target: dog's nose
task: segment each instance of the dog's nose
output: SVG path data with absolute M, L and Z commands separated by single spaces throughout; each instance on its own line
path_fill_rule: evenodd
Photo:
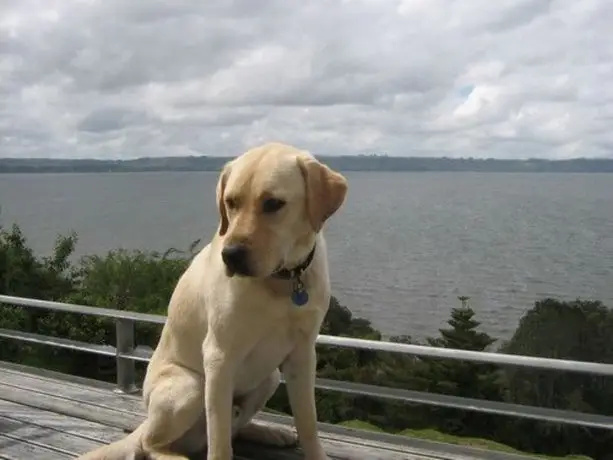
M 223 248 L 221 253 L 224 264 L 233 272 L 243 275 L 248 275 L 248 266 L 247 262 L 248 250 L 244 245 L 238 244 L 232 244 Z

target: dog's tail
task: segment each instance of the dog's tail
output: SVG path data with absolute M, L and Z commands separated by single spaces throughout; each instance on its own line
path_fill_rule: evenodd
M 123 438 L 116 441 L 110 444 L 102 446 L 96 449 L 79 456 L 76 460 L 146 460 L 149 458 L 142 448 L 141 438 L 142 428 L 142 423 L 138 428 Z

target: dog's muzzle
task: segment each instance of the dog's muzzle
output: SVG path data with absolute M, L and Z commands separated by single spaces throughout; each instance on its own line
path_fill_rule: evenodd
M 249 264 L 249 251 L 247 247 L 241 244 L 232 244 L 223 248 L 221 252 L 222 259 L 226 267 L 229 276 L 236 274 L 242 276 L 251 276 L 251 272 Z

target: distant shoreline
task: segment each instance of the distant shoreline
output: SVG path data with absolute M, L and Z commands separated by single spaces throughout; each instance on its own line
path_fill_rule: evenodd
M 318 156 L 319 159 L 333 168 L 341 171 L 384 172 L 462 172 L 563 173 L 613 173 L 613 159 L 593 159 L 579 158 L 567 160 L 546 160 L 536 159 L 518 160 L 430 157 L 415 157 L 361 156 Z M 192 157 L 141 158 L 132 160 L 39 159 L 0 158 L 0 174 L 35 173 L 116 173 L 139 172 L 217 172 L 232 157 Z
M 541 174 L 613 174 L 613 171 L 591 171 L 587 170 L 559 171 L 550 170 L 528 171 L 512 170 L 498 171 L 460 170 L 390 170 L 380 169 L 374 170 L 340 168 L 339 171 L 345 173 L 353 172 L 370 173 L 421 173 L 425 174 L 430 173 L 476 173 L 499 174 L 532 174 L 536 175 Z M 0 176 L 5 175 L 33 175 L 56 174 L 68 175 L 73 174 L 89 174 L 93 175 L 100 174 L 135 174 L 158 173 L 191 173 L 204 172 L 215 173 L 220 170 L 187 170 L 159 169 L 157 170 L 132 170 L 110 171 L 85 171 L 63 170 L 47 170 L 25 171 L 0 171 Z

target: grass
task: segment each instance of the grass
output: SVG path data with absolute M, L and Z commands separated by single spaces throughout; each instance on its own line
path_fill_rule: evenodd
M 556 457 L 538 454 L 524 452 L 507 445 L 493 441 L 481 438 L 465 437 L 442 433 L 433 429 L 407 429 L 395 434 L 403 436 L 443 443 L 465 446 L 532 457 L 544 460 L 593 460 L 589 457 L 580 455 L 571 455 L 563 457 Z M 339 426 L 355 429 L 375 432 L 380 433 L 387 433 L 383 429 L 371 423 L 359 420 L 351 420 L 338 423 Z M 275 414 L 282 415 L 289 415 L 266 407 L 265 411 Z
M 407 429 L 395 434 L 399 435 L 450 444 L 459 445 L 491 450 L 508 453 L 534 457 L 535 458 L 551 460 L 593 460 L 586 456 L 574 455 L 563 457 L 555 457 L 523 452 L 501 443 L 481 438 L 462 437 L 443 433 L 433 429 L 422 429 L 418 430 L 412 429 Z M 370 423 L 358 420 L 352 420 L 339 423 L 338 425 L 350 428 L 384 433 L 384 430 Z
M 272 413 L 270 414 L 279 415 L 288 416 L 288 414 L 271 408 L 265 407 L 263 410 L 263 412 Z
M 359 420 L 351 420 L 347 421 L 338 423 L 339 426 L 343 426 L 348 428 L 357 429 L 376 432 L 381 433 L 385 433 L 385 431 L 377 426 L 367 422 Z

